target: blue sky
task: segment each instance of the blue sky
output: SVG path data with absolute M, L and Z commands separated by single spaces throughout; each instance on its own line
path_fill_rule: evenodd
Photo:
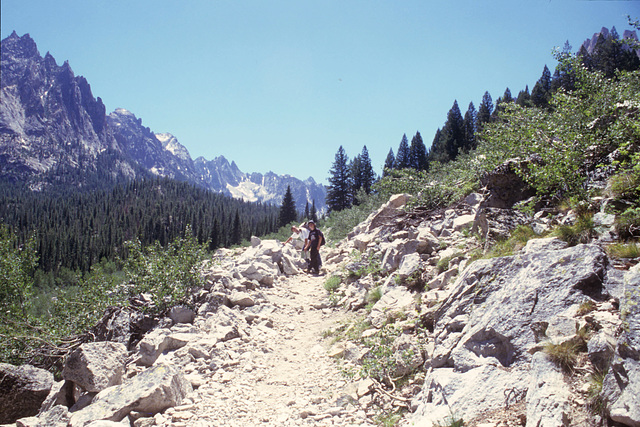
M 109 112 L 121 107 L 130 110 L 155 132 L 171 132 L 187 147 L 193 158 L 224 156 L 246 172 L 273 172 L 326 182 L 336 151 L 341 144 L 351 159 L 366 145 L 378 174 L 391 147 L 395 152 L 404 132 L 410 138 L 419 130 L 428 147 L 456 99 L 463 114 L 472 100 L 477 108 L 486 89 L 495 100 L 509 87 L 514 96 L 527 85 L 532 88 L 546 63 L 553 73 L 552 49 L 568 40 L 575 50 L 602 27 L 615 26 L 620 34 L 628 28 L 626 16 L 640 17 L 640 1 L 559 1 L 555 0 L 463 1 L 359 1 L 127 0 L 95 1 L 47 0 L 1 0 L 1 38 L 16 30 L 20 36 L 29 32 L 43 56 L 49 50 L 60 65 L 67 59 L 75 73 L 87 77 L 94 95 L 102 98 Z

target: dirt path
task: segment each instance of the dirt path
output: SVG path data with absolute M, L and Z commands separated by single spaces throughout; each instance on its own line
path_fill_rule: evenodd
M 335 362 L 326 355 L 328 343 L 322 334 L 351 314 L 325 307 L 328 300 L 323 286 L 324 277 L 298 275 L 277 282 L 273 288 L 260 289 L 273 311 L 269 316 L 272 325 L 258 325 L 250 327 L 250 337 L 232 340 L 225 343 L 233 357 L 233 361 L 212 373 L 194 393 L 190 402 L 167 412 L 172 418 L 170 425 L 199 426 L 298 426 L 302 425 L 329 426 L 368 425 L 364 412 L 348 403 L 347 390 L 348 384 Z

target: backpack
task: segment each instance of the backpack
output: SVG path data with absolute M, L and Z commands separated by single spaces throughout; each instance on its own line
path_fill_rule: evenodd
M 313 233 L 316 234 L 317 238 L 320 239 L 320 246 L 321 246 L 325 245 L 326 241 L 326 240 L 323 234 L 320 230 L 316 228 L 315 230 L 310 232 L 310 236 L 312 232 Z
M 320 230 L 318 230 L 319 236 L 319 237 L 321 240 L 320 246 L 324 246 L 326 242 L 325 238 L 323 234 Z

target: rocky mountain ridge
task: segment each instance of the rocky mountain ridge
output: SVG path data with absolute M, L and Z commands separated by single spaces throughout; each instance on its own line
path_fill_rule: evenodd
M 87 186 L 88 176 L 99 175 L 98 182 L 134 179 L 147 173 L 189 182 L 207 189 L 250 201 L 280 204 L 289 184 L 299 211 L 315 201 L 318 212 L 325 211 L 325 187 L 311 179 L 301 180 L 288 175 L 244 173 L 222 156 L 210 161 L 200 157 L 193 162 L 188 151 L 172 134 L 157 134 L 142 124 L 142 120 L 121 107 L 108 115 L 100 97 L 94 98 L 89 84 L 84 77 L 74 75 L 67 61 L 60 67 L 49 53 L 41 58 L 35 42 L 27 34 L 21 37 L 14 32 L 2 42 L 2 60 L 0 118 L 0 177 L 8 180 L 30 182 L 33 189 L 41 189 L 54 182 L 60 182 L 62 175 L 75 175 L 74 186 Z

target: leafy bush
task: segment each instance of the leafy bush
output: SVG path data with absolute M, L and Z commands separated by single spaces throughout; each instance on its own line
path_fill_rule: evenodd
M 501 116 L 502 120 L 488 123 L 480 137 L 480 149 L 494 165 L 506 158 L 535 158 L 528 168 L 519 172 L 525 181 L 537 190 L 539 196 L 556 197 L 566 197 L 584 193 L 589 174 L 585 173 L 606 161 L 606 156 L 617 148 L 620 155 L 619 166 L 625 169 L 633 167 L 633 144 L 640 142 L 640 127 L 638 123 L 638 106 L 640 102 L 640 72 L 620 72 L 615 79 L 606 79 L 601 73 L 587 71 L 577 58 L 564 58 L 564 66 L 571 67 L 575 75 L 576 89 L 571 92 L 559 90 L 552 95 L 550 110 L 520 107 L 516 104 L 507 104 Z
M 125 264 L 125 272 L 119 272 L 114 264 L 106 261 L 93 266 L 91 271 L 83 276 L 67 273 L 70 285 L 64 287 L 56 286 L 34 289 L 32 285 L 36 260 L 35 249 L 28 244 L 21 248 L 15 246 L 15 238 L 4 229 L 0 229 L 0 262 L 3 273 L 0 278 L 0 361 L 19 364 L 28 363 L 44 367 L 51 367 L 59 363 L 64 356 L 80 343 L 90 339 L 85 333 L 101 318 L 107 308 L 111 306 L 127 306 L 129 296 L 145 292 L 151 295 L 154 305 L 148 312 L 153 315 L 161 314 L 174 305 L 188 304 L 191 290 L 202 284 L 200 264 L 204 256 L 204 249 L 189 232 L 186 237 L 174 240 L 166 250 L 157 245 L 143 249 L 138 241 L 129 244 L 129 257 Z M 43 281 L 46 276 L 38 275 Z
M 367 218 L 371 213 L 379 208 L 386 200 L 383 195 L 377 194 L 371 194 L 369 195 L 361 194 L 360 204 L 355 205 L 350 208 L 339 211 L 332 211 L 327 218 L 319 223 L 319 228 L 323 230 L 328 243 L 340 241 L 346 237 L 353 229 L 356 226 Z
M 373 185 L 375 190 L 387 198 L 392 194 L 407 193 L 415 196 L 408 205 L 431 208 L 450 205 L 478 188 L 480 177 L 495 166 L 487 164 L 485 156 L 472 152 L 459 155 L 455 161 L 446 163 L 432 162 L 428 172 L 411 169 L 390 170 L 388 175 Z
M 153 245 L 143 248 L 138 240 L 126 242 L 128 255 L 125 265 L 125 273 L 130 287 L 129 296 L 145 293 L 151 294 L 153 306 L 147 309 L 150 313 L 156 315 L 163 314 L 172 307 L 178 305 L 189 305 L 192 292 L 203 284 L 203 277 L 200 273 L 200 267 L 205 255 L 205 246 L 199 244 L 193 236 L 188 226 L 184 237 L 178 237 L 164 249 L 157 242 Z

